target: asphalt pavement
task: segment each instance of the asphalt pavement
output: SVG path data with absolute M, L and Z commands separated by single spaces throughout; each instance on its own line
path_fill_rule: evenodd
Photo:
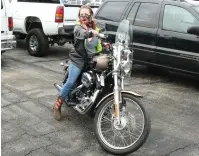
M 81 115 L 69 108 L 65 107 L 62 108 L 63 119 L 59 122 L 53 118 L 52 109 L 58 94 L 53 84 L 62 80 L 62 70 L 59 63 L 68 59 L 68 53 L 71 47 L 69 44 L 64 47 L 50 47 L 49 55 L 41 58 L 30 56 L 26 50 L 24 41 L 18 41 L 17 49 L 2 54 L 1 65 L 1 152 L 2 156 L 109 156 L 109 154 L 102 149 L 96 140 L 93 128 L 93 120 L 85 115 Z M 136 66 L 131 77 L 125 80 L 125 85 L 126 89 L 136 92 L 144 96 L 141 101 L 151 116 L 152 127 L 149 137 L 144 145 L 138 150 L 129 156 L 199 156 L 199 83 L 191 79 L 158 72 L 150 72 L 144 67 Z

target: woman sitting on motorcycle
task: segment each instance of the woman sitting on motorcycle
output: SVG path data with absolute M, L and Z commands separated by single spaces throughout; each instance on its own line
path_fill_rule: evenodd
M 89 6 L 83 5 L 80 9 L 78 14 L 79 18 L 78 23 L 75 25 L 74 30 L 74 42 L 75 40 L 74 46 L 75 50 L 71 51 L 69 56 L 71 61 L 70 65 L 69 66 L 69 71 L 68 78 L 62 89 L 58 98 L 54 106 L 54 117 L 57 121 L 61 119 L 61 107 L 64 101 L 70 92 L 70 91 L 80 74 L 84 66 L 88 59 L 88 55 L 87 50 L 85 47 L 88 42 L 92 41 L 92 38 L 96 38 L 98 32 L 97 30 L 95 21 L 92 20 L 93 13 L 92 9 Z M 96 46 L 96 51 L 100 51 L 101 50 L 100 41 Z

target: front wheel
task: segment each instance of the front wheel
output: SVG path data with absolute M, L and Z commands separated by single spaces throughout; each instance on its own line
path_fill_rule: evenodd
M 141 104 L 133 95 L 125 93 L 122 93 L 122 97 L 126 103 L 122 104 L 121 103 L 120 114 L 121 120 L 121 124 L 118 125 L 116 121 L 113 116 L 114 112 L 114 96 L 111 96 L 106 99 L 101 105 L 97 111 L 94 119 L 95 133 L 98 141 L 103 148 L 108 152 L 112 154 L 119 155 L 123 155 L 131 153 L 139 149 L 145 142 L 148 137 L 151 127 L 150 117 Z

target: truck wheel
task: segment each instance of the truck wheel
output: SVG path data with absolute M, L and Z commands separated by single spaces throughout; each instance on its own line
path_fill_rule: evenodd
M 39 57 L 43 56 L 47 53 L 49 46 L 48 39 L 45 35 L 42 29 L 38 28 L 35 28 L 31 29 L 28 33 L 28 34 L 26 38 L 26 42 L 29 54 L 32 56 L 36 56 Z

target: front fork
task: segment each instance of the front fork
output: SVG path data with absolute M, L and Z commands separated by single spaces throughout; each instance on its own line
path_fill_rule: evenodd
M 114 81 L 115 85 L 114 86 L 114 116 L 118 123 L 120 122 L 120 110 L 119 112 L 121 97 L 120 99 L 121 95 L 119 94 L 121 94 L 120 89 L 118 85 L 118 75 L 116 71 L 114 74 L 113 72 Z
M 112 76 L 113 74 L 114 82 L 114 112 L 113 116 L 116 121 L 117 124 L 120 124 L 121 123 L 120 108 L 120 104 L 122 103 L 122 99 L 121 90 L 125 89 L 124 88 L 123 81 L 123 76 L 121 79 L 121 87 L 119 87 L 118 82 L 120 72 L 119 72 L 120 67 L 119 67 L 121 59 L 120 57 L 121 55 L 122 46 L 114 45 L 113 48 L 114 58 L 115 56 L 113 63 L 113 68 L 114 70 Z

